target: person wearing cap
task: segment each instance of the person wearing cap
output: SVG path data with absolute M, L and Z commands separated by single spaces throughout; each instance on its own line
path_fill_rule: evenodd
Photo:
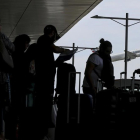
M 44 35 L 42 35 L 38 38 L 37 43 L 37 49 L 35 59 L 36 80 L 36 100 L 35 107 L 38 118 L 36 118 L 38 127 L 38 134 L 39 138 L 38 138 L 36 134 L 36 139 L 42 138 L 45 136 L 48 128 L 51 127 L 51 122 L 50 124 L 51 116 L 51 111 L 53 95 L 54 91 L 54 83 L 56 68 L 55 64 L 54 55 L 53 53 L 64 53 L 69 52 L 69 49 L 64 49 L 54 45 L 54 42 L 60 38 L 55 27 L 52 25 L 47 25 L 44 29 Z

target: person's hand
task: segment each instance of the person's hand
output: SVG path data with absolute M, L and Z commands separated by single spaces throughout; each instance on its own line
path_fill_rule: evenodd
M 63 55 L 64 54 L 66 54 L 70 52 L 70 50 L 68 49 L 64 49 Z
M 65 51 L 66 53 L 71 51 L 69 49 L 65 49 L 64 53 Z

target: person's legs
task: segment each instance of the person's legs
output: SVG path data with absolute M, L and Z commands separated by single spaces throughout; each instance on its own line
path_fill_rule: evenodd
M 48 131 L 47 133 L 49 126 L 50 128 L 51 118 L 52 103 L 54 87 L 52 84 L 48 83 L 47 84 L 45 83 L 41 83 L 37 86 L 36 91 L 37 93 L 35 101 L 34 110 L 35 124 L 36 122 L 35 130 L 33 130 L 37 133 L 35 133 L 36 135 L 36 139 L 38 136 L 38 140 L 42 138 L 46 135 L 47 135 Z
M 34 117 L 35 119 L 34 120 L 36 125 L 35 126 L 35 130 L 34 130 L 36 135 L 35 137 L 39 140 L 39 139 L 43 139 L 43 137 L 47 135 L 49 126 L 51 121 L 51 114 L 52 104 L 51 99 L 48 98 L 50 97 L 46 97 L 42 96 L 42 97 L 37 96 L 35 108 Z
M 48 70 L 44 75 L 40 74 L 37 75 L 36 82 L 36 93 L 35 106 L 34 104 L 35 111 L 34 111 L 36 123 L 35 131 L 36 133 L 34 134 L 37 134 L 36 137 L 37 140 L 41 139 L 48 134 L 48 129 L 50 126 L 51 120 L 52 102 L 53 100 L 54 86 L 55 68 L 53 68 L 52 71 Z
M 4 126 L 3 128 L 4 124 L 3 126 L 4 114 L 4 104 L 3 101 L 4 103 L 4 99 L 3 96 L 4 98 L 5 88 L 5 84 L 1 84 L 0 82 L 0 140 L 4 140 Z

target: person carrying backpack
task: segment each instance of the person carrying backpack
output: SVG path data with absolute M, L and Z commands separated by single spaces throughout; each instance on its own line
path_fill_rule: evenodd
M 100 39 L 100 43 L 99 50 L 90 55 L 87 61 L 86 67 L 85 70 L 85 76 L 83 82 L 83 90 L 84 94 L 91 94 L 93 97 L 93 107 L 95 103 L 95 97 L 97 93 L 97 85 L 98 79 L 100 79 L 105 82 L 105 86 L 108 88 L 112 88 L 114 84 L 114 71 L 113 64 L 112 64 L 110 55 L 112 51 L 112 45 L 109 41 L 105 41 L 102 37 L 102 39 Z M 101 87 L 101 85 L 98 86 Z

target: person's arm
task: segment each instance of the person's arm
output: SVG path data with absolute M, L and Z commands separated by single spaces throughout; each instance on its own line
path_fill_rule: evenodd
M 12 53 L 15 51 L 15 46 L 14 45 L 5 34 L 1 33 L 0 32 L 1 37 L 6 48 Z
M 53 44 L 52 46 L 54 54 L 55 53 L 60 53 L 69 52 L 71 50 L 67 49 L 66 49 L 56 46 Z
M 87 81 L 89 85 L 92 89 L 94 93 L 97 93 L 96 89 L 93 82 L 92 81 L 91 72 L 92 74 L 93 69 L 95 69 L 96 65 L 89 61 L 88 60 L 85 71 L 85 76 Z

